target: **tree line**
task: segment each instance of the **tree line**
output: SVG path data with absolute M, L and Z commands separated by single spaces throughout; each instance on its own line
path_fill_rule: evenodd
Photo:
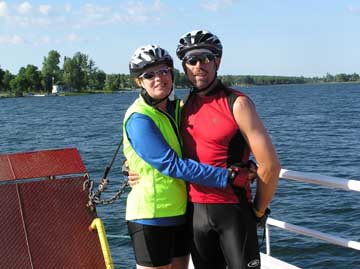
M 7 70 L 3 70 L 0 64 L 0 94 L 5 93 L 12 95 L 20 95 L 27 92 L 38 93 L 51 93 L 53 85 L 60 85 L 74 92 L 91 92 L 104 91 L 111 92 L 121 90 L 133 89 L 137 87 L 133 80 L 129 74 L 107 74 L 96 66 L 94 61 L 87 55 L 80 52 L 75 53 L 73 57 L 64 57 L 62 67 L 60 67 L 60 61 L 61 57 L 60 53 L 55 50 L 51 50 L 43 60 L 41 70 L 36 66 L 28 64 L 26 67 L 21 67 L 19 71 L 16 75 Z M 219 76 L 226 85 L 231 86 L 239 86 L 288 84 L 320 83 L 337 82 L 353 82 L 360 81 L 360 77 L 357 73 L 351 74 L 342 74 L 332 75 L 328 73 L 323 77 L 312 77 L 312 78 L 289 76 L 264 76 L 242 75 L 229 75 Z M 176 88 L 187 88 L 190 86 L 185 74 L 174 68 L 174 83 Z

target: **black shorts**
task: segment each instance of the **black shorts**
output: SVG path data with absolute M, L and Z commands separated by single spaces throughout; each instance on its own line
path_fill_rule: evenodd
M 192 238 L 190 246 L 191 254 L 196 269 L 219 269 L 226 268 L 231 269 L 260 268 L 260 258 L 255 220 L 248 202 L 244 202 L 239 204 L 192 204 L 188 205 L 188 216 L 189 234 L 191 233 Z
M 186 225 L 176 226 L 166 226 L 168 227 L 145 225 L 127 221 L 128 230 L 132 240 L 136 261 L 138 265 L 150 267 L 163 266 L 171 263 L 172 258 L 185 256 L 189 254 L 188 238 L 186 234 Z

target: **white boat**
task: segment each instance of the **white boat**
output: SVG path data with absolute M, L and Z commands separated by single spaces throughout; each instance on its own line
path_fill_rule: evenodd
M 112 260 L 107 238 L 120 237 L 109 234 L 107 237 L 100 221 L 93 210 L 89 210 L 94 204 L 90 204 L 88 188 L 92 189 L 92 185 L 78 151 L 74 148 L 63 149 L 0 155 L 0 189 L 1 211 L 5 220 L 2 224 L 1 236 L 4 243 L 0 248 L 0 250 L 10 255 L 0 255 L 0 268 L 9 268 L 9 264 L 18 266 L 12 268 L 41 268 L 51 260 L 55 259 L 64 266 L 87 263 L 87 268 L 101 268 L 97 266 L 105 264 L 107 269 L 115 269 L 115 264 Z M 285 222 L 274 218 L 268 218 L 265 229 L 266 233 L 266 253 L 261 253 L 261 269 L 296 269 L 300 268 L 295 259 L 284 261 L 271 255 L 271 232 L 274 227 L 317 239 L 323 240 L 328 243 L 360 251 L 360 243 L 351 239 Z M 281 180 L 294 180 L 309 184 L 314 184 L 343 190 L 360 192 L 360 181 L 328 176 L 312 173 L 306 173 L 282 169 L 280 175 Z M 87 226 L 91 222 L 91 230 L 98 230 L 99 238 L 88 231 Z M 48 241 L 52 241 L 51 248 L 46 247 Z M 81 242 L 87 242 L 83 247 L 76 242 Z M 195 268 L 192 264 L 188 268 Z M 57 257 L 59 252 L 63 253 Z M 68 234 L 72 236 L 62 236 Z M 100 239 L 101 251 L 99 246 Z
M 331 244 L 360 251 L 360 243 L 349 238 L 343 238 L 337 235 L 331 234 L 324 231 L 319 231 L 305 227 L 296 225 L 272 218 L 269 217 L 267 221 L 265 229 L 266 233 L 266 253 L 261 253 L 261 269 L 300 269 L 299 265 L 293 265 L 294 261 L 285 261 L 271 255 L 271 230 L 274 228 L 279 228 L 284 230 L 324 241 Z M 360 192 L 360 180 L 352 180 L 336 177 L 327 176 L 314 173 L 308 173 L 289 170 L 281 169 L 280 176 L 281 180 L 289 180 L 301 182 L 308 184 L 314 184 L 342 190 Z M 189 269 L 194 269 L 194 266 L 190 260 Z M 112 235 L 108 235 L 108 237 L 113 237 Z
M 357 250 L 360 250 L 360 243 L 347 238 L 343 238 L 339 236 L 327 233 L 323 231 L 319 231 L 296 225 L 272 218 L 268 218 L 266 226 L 266 254 L 261 253 L 262 265 L 262 269 L 291 269 L 300 268 L 271 256 L 271 232 L 270 227 L 272 226 L 302 235 L 326 241 L 328 243 Z M 286 180 L 293 180 L 306 183 L 313 184 L 350 191 L 360 192 L 360 180 L 352 180 L 335 177 L 332 177 L 314 173 L 307 173 L 281 169 L 280 178 Z

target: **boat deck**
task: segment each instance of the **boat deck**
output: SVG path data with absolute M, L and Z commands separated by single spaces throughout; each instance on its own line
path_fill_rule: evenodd
M 300 267 L 297 267 L 275 258 L 262 253 L 261 254 L 261 269 L 300 269 Z
M 261 254 L 261 269 L 302 269 L 299 267 L 297 267 L 275 258 L 267 255 L 263 253 L 259 253 Z M 194 267 L 192 263 L 192 261 L 190 261 L 189 269 L 194 269 Z

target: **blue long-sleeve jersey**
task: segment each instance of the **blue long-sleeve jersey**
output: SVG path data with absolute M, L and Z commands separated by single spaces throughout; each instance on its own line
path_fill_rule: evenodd
M 201 164 L 190 159 L 181 159 L 176 153 L 168 144 L 163 137 L 160 131 L 151 119 L 150 117 L 139 113 L 133 113 L 126 123 L 126 128 L 129 141 L 135 152 L 145 161 L 155 168 L 164 175 L 203 185 L 222 188 L 226 187 L 227 183 L 228 170 L 224 168 L 215 167 L 205 164 Z
M 150 117 L 144 115 L 139 113 L 135 113 L 131 115 L 126 124 L 127 137 L 135 152 L 145 161 L 155 168 L 164 175 L 203 185 L 222 188 L 226 188 L 228 172 L 227 169 L 221 168 L 199 163 L 190 159 L 182 159 L 177 154 L 169 145 L 165 140 L 162 134 Z M 185 221 L 185 216 L 179 216 L 175 217 L 133 220 L 135 222 L 147 225 L 167 226 L 183 224 Z

